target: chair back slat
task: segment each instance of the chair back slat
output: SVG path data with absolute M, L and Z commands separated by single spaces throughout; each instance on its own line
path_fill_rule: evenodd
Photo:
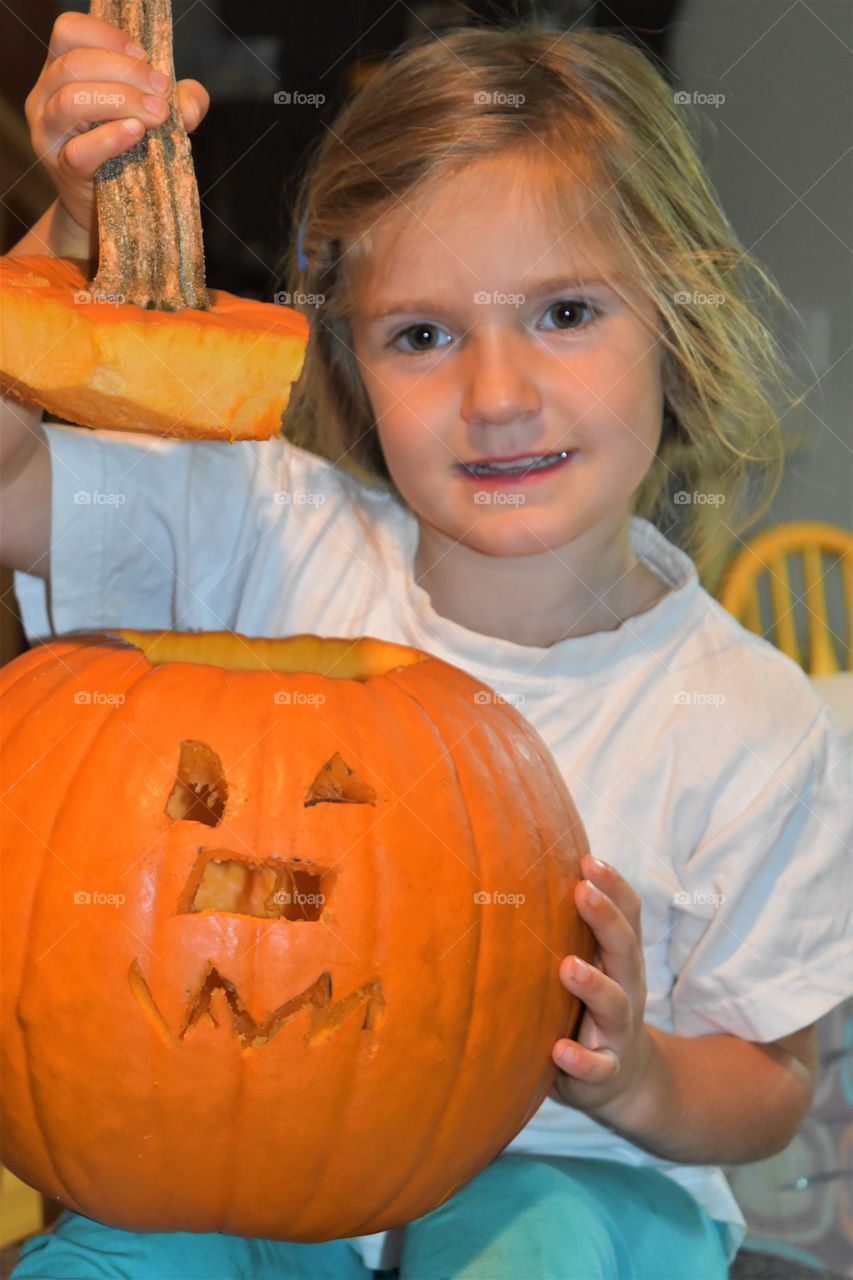
M 772 609 L 771 627 L 775 644 L 798 664 L 802 664 L 799 642 L 797 637 L 793 607 L 794 599 L 791 588 L 787 559 L 783 552 L 769 559 L 766 565 L 766 570 L 769 576 L 770 594 Z
M 763 631 L 761 619 L 761 605 L 757 581 L 752 584 L 752 588 L 745 601 L 742 620 L 744 625 L 750 630 L 760 635 Z
M 825 589 L 825 575 L 830 571 L 830 567 L 824 568 L 820 547 L 815 546 L 803 547 L 802 553 L 804 588 L 804 602 L 806 610 L 808 634 L 809 668 L 813 675 L 835 674 L 840 670 L 833 643 L 830 639 L 830 627 L 828 622 Z
M 719 602 L 750 630 L 767 637 L 808 672 L 815 675 L 834 674 L 841 670 L 853 671 L 853 533 L 840 526 L 817 521 L 787 523 L 759 532 L 733 555 L 726 568 L 718 593 Z M 843 601 L 842 619 L 836 623 L 847 635 L 837 635 L 829 621 L 829 583 L 840 585 Z M 802 597 L 792 585 L 792 557 L 798 557 L 802 570 Z M 762 592 L 769 601 L 770 618 L 763 619 Z

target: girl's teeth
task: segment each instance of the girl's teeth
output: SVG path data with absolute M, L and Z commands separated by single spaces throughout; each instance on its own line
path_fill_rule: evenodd
M 545 455 L 536 459 L 528 459 L 518 463 L 468 464 L 467 469 L 476 475 L 481 475 L 501 472 L 520 473 L 540 469 L 568 456 L 567 450 L 556 453 Z

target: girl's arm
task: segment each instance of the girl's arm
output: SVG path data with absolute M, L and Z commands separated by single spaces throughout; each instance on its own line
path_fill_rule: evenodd
M 110 23 L 76 12 L 61 13 L 54 23 L 45 64 L 24 105 L 33 148 L 57 190 L 58 199 L 9 253 L 12 257 L 34 254 L 85 259 L 92 267 L 97 254 L 97 225 L 94 188 L 95 172 L 103 162 L 125 152 L 146 130 L 162 120 L 169 108 L 163 95 L 170 92 L 166 76 L 156 81 L 156 69 L 148 65 L 140 49 L 128 51 L 128 36 Z M 47 578 L 50 533 L 51 467 L 47 441 L 42 426 L 43 411 L 8 394 L 0 396 L 0 564 Z M 210 101 L 206 91 L 196 80 L 182 80 L 177 83 L 177 104 L 188 132 L 194 130 L 205 116 Z
M 583 966 L 576 975 L 574 956 L 561 962 L 560 979 L 587 1007 L 576 1041 L 561 1039 L 554 1045 L 554 1059 L 561 1071 L 551 1097 L 578 1108 L 638 1146 L 663 1158 L 687 1164 L 734 1164 L 766 1158 L 782 1150 L 792 1139 L 812 1103 L 816 1071 L 815 1030 L 809 1026 L 770 1044 L 757 1044 L 728 1034 L 687 1037 L 668 1033 L 643 1022 L 646 994 L 640 923 L 640 899 L 616 870 L 591 857 L 584 860 L 583 871 L 588 878 L 576 888 L 576 905 L 596 936 L 599 966 Z M 590 892 L 591 882 L 600 892 L 597 902 Z
M 753 1043 L 731 1035 L 679 1036 L 645 1025 L 650 1044 L 645 1076 L 633 1099 L 609 1125 L 638 1146 L 668 1159 L 687 1164 L 734 1164 L 764 1159 L 784 1149 L 795 1135 L 812 1104 L 816 1075 L 816 1032 L 813 1025 L 769 1044 Z

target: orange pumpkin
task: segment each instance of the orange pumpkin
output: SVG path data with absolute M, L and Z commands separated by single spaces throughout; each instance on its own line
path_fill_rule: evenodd
M 113 23 L 145 49 L 148 61 L 172 77 L 169 117 L 121 155 L 103 164 L 96 175 L 99 252 L 98 272 L 89 284 L 86 262 L 39 256 L 0 259 L 0 390 L 38 404 L 59 417 L 86 426 L 187 437 L 263 439 L 279 433 L 293 382 L 299 378 L 308 336 L 307 319 L 291 309 L 206 289 L 199 200 L 189 139 L 176 106 L 170 0 L 91 0 L 91 16 Z
M 439 1205 L 497 1155 L 535 1112 L 553 1083 L 552 1042 L 575 1028 L 579 1006 L 558 981 L 559 961 L 570 951 L 592 958 L 592 937 L 574 910 L 573 894 L 587 837 L 555 762 L 530 722 L 468 674 L 417 650 L 371 638 L 248 639 L 234 634 L 121 632 L 61 639 L 29 651 L 0 672 L 3 782 L 2 1025 L 1 1160 L 21 1178 L 79 1212 L 127 1229 L 213 1231 L 308 1242 L 377 1231 L 407 1222 Z

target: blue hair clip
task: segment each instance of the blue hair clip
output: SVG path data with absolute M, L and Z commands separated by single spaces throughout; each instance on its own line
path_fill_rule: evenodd
M 300 270 L 304 270 L 308 264 L 307 259 L 303 250 L 303 238 L 308 214 L 304 214 L 299 227 L 297 241 L 297 263 Z

